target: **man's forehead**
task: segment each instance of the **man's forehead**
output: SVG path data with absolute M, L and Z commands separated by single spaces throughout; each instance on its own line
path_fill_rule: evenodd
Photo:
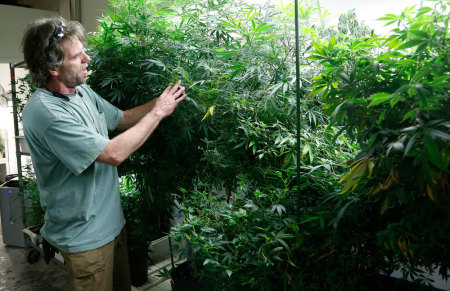
M 81 52 L 81 50 L 82 52 L 84 47 L 82 43 L 78 38 L 74 37 L 64 40 L 61 44 L 65 51 L 68 56 L 75 55 Z

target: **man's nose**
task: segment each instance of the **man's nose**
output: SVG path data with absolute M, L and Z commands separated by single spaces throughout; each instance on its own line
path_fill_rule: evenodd
M 85 61 L 83 62 L 87 62 L 92 58 L 88 57 L 90 56 L 88 55 L 84 52 L 83 51 L 84 56 L 83 60 Z

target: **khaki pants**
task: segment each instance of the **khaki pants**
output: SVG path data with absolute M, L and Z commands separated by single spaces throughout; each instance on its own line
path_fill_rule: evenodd
M 127 291 L 131 290 L 131 285 L 128 260 L 126 237 L 126 231 L 124 227 L 119 235 L 111 242 L 97 249 L 74 253 L 67 253 L 61 252 L 69 271 L 72 290 L 77 291 Z

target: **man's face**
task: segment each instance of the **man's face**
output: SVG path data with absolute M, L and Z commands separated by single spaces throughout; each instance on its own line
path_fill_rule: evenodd
M 74 88 L 74 87 L 85 83 L 87 75 L 87 63 L 91 58 L 84 52 L 83 48 L 83 44 L 76 38 L 71 38 L 66 40 L 61 44 L 64 49 L 66 54 L 65 55 L 63 63 L 59 68 L 59 80 L 68 88 Z

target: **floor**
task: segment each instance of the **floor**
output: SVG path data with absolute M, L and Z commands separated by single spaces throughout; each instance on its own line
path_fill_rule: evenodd
M 26 259 L 26 249 L 18 247 L 8 246 L 3 244 L 3 236 L 0 229 L 0 291 L 62 291 L 69 290 L 69 277 L 65 267 L 60 265 L 53 261 L 52 260 L 48 266 L 42 258 L 36 264 L 29 264 Z
M 3 244 L 3 237 L 0 226 L 0 291 L 66 291 L 70 290 L 69 285 L 69 278 L 68 273 L 65 267 L 56 261 L 52 261 L 47 265 L 42 258 L 36 264 L 29 264 L 26 259 L 26 249 L 18 247 L 8 246 Z M 165 260 L 154 266 L 149 269 L 149 281 L 141 287 L 132 287 L 132 291 L 143 291 L 147 290 L 158 291 L 171 291 L 170 280 L 158 277 L 159 269 L 165 266 L 170 266 L 170 260 Z

